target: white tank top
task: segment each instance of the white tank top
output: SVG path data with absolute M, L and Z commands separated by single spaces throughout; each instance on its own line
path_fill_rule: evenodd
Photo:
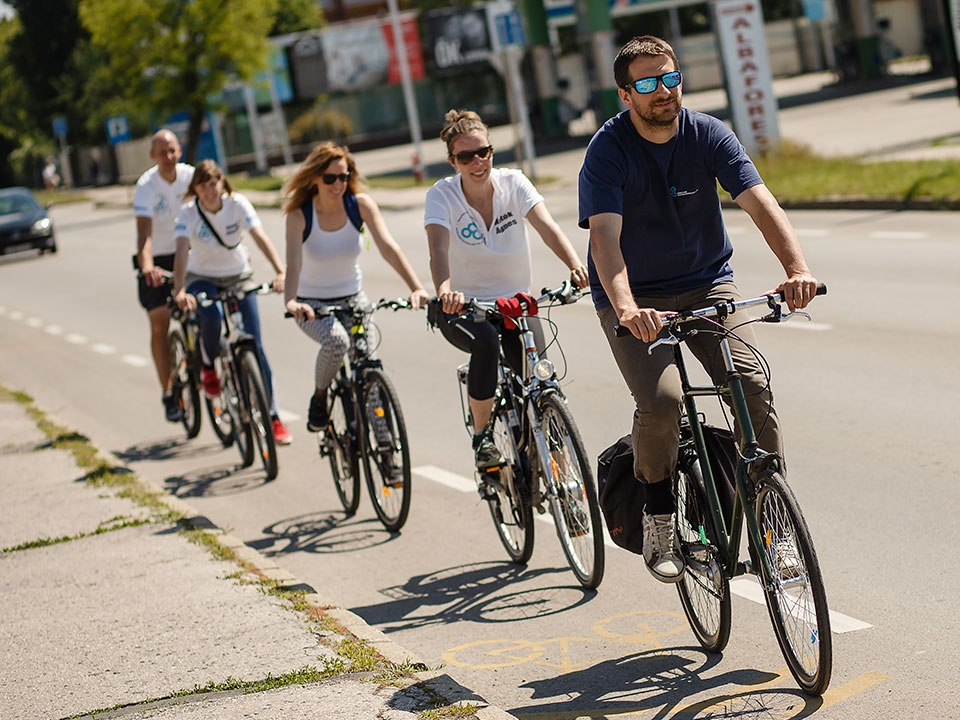
M 328 299 L 345 297 L 361 292 L 362 276 L 358 261 L 362 247 L 362 235 L 347 218 L 343 227 L 335 231 L 326 231 L 320 228 L 315 207 L 311 202 L 313 217 L 311 232 L 303 243 L 301 268 L 298 286 L 298 296 L 305 298 Z

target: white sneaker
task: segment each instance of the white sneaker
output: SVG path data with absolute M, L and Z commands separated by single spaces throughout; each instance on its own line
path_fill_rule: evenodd
M 642 522 L 643 534 L 643 554 L 648 569 L 653 576 L 662 582 L 672 583 L 677 582 L 683 577 L 684 563 L 676 548 L 675 529 L 675 514 L 652 515 L 644 513 Z
M 781 538 L 773 544 L 772 552 L 769 553 L 771 562 L 774 571 L 782 581 L 794 580 L 802 576 L 804 572 L 802 559 L 791 537 L 787 536 Z

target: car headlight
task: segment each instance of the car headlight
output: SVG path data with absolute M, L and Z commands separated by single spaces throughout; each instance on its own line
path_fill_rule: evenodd
M 31 227 L 31 233 L 37 235 L 46 233 L 52 228 L 52 221 L 48 218 L 42 218 L 34 223 Z
M 542 381 L 548 380 L 554 376 L 555 371 L 553 363 L 547 359 L 540 359 L 535 365 L 533 371 L 536 378 Z

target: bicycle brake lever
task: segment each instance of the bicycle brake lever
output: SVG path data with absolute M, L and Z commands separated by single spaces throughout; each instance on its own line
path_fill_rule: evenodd
M 677 345 L 680 343 L 680 339 L 672 335 L 667 336 L 656 340 L 648 346 L 648 355 L 652 354 L 653 350 L 660 345 Z
M 799 315 L 806 318 L 808 321 L 812 321 L 812 316 L 805 311 L 799 310 L 791 312 L 781 315 L 780 321 L 786 321 L 794 316 Z

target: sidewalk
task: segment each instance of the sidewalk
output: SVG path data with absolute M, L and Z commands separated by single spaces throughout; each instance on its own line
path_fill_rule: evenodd
M 458 718 L 504 720 L 513 716 L 491 706 L 440 671 L 430 671 L 412 654 L 354 615 L 315 593 L 296 592 L 300 581 L 200 516 L 187 505 L 136 478 L 73 431 L 54 427 L 52 443 L 26 406 L 0 387 L 0 485 L 4 493 L 5 517 L 0 526 L 0 603 L 4 616 L 0 630 L 0 720 L 135 717 L 139 720 L 233 720 L 240 717 L 296 720 L 311 718 L 415 720 L 418 712 L 458 704 L 471 706 L 447 709 Z M 81 469 L 76 457 L 88 452 Z

